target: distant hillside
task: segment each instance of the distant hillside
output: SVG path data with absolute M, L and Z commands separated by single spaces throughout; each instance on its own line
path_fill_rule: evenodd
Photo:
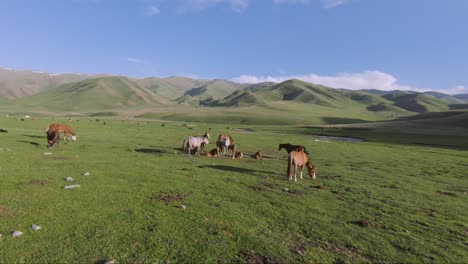
M 63 84 L 38 94 L 22 98 L 16 100 L 15 103 L 26 107 L 31 107 L 44 108 L 62 111 L 83 111 L 126 108 L 131 107 L 138 107 L 164 103 L 164 102 L 156 99 L 152 92 L 139 86 L 134 82 L 124 77 L 100 77 L 72 83 Z
M 219 100 L 226 97 L 235 92 L 248 86 L 249 85 L 240 84 L 228 81 L 222 80 L 214 80 L 206 83 L 201 86 L 193 88 L 185 92 L 183 96 L 182 96 L 175 100 L 179 103 L 199 104 L 204 105 L 210 105 Z
M 383 96 L 383 98 L 393 101 L 395 106 L 399 107 L 406 110 L 419 113 L 423 113 L 433 111 L 443 111 L 449 109 L 449 104 L 445 101 L 436 98 L 432 96 L 421 93 L 415 93 L 401 92 L 403 93 L 388 94 Z
M 152 91 L 156 96 L 164 98 L 170 100 L 175 100 L 180 97 L 184 95 L 188 91 L 196 87 L 200 87 L 209 83 L 209 81 L 203 80 L 198 80 L 185 77 L 169 77 L 167 78 L 152 78 L 138 79 L 134 79 L 135 82 L 142 87 Z
M 76 74 L 64 74 L 54 75 L 24 70 L 12 70 L 0 68 L 0 97 L 7 99 L 12 99 L 32 95 L 64 83 L 77 81 L 89 78 L 89 76 Z
M 457 94 L 459 95 L 455 95 L 452 97 L 459 99 L 459 100 L 463 100 L 464 102 L 468 103 L 468 94 Z

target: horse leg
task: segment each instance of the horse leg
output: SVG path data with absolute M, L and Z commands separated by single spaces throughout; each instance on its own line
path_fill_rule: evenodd
M 297 164 L 295 164 L 294 173 L 294 179 L 296 183 L 297 181 L 297 175 L 296 177 L 297 171 L 297 166 L 298 168 Z
M 301 168 L 300 179 L 303 179 L 303 175 L 304 165 L 302 165 Z

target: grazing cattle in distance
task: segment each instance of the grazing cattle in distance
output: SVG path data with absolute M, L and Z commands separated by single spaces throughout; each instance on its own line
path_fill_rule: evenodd
M 60 136 L 58 131 L 52 128 L 46 131 L 47 137 L 48 148 L 52 148 L 54 145 L 54 144 L 58 144 L 60 139 Z
M 76 141 L 76 134 L 70 126 L 62 124 L 49 124 L 49 125 L 46 130 L 46 132 L 47 132 L 52 129 L 56 130 L 59 133 L 63 133 L 64 135 L 64 139 L 66 142 L 68 137 L 69 138 L 73 141 Z
M 8 131 L 4 129 L 0 129 L 0 132 L 5 133 L 9 132 Z
M 262 157 L 263 157 L 261 152 L 256 152 L 255 154 L 251 155 L 251 157 L 258 160 L 258 159 L 262 159 Z
M 207 152 L 204 153 L 204 156 L 208 157 L 212 157 L 219 156 L 219 153 L 217 148 L 212 149 L 211 151 Z
M 292 151 L 303 151 L 307 154 L 309 154 L 309 153 L 304 146 L 298 145 L 294 145 L 287 143 L 285 144 L 279 144 L 279 151 L 284 148 L 289 154 Z
M 189 155 L 191 155 L 193 149 L 195 152 L 195 156 L 200 156 L 200 151 L 203 147 L 204 145 L 209 144 L 209 135 L 210 134 L 206 133 L 202 136 L 191 136 L 187 138 L 183 141 L 182 149 Z
M 292 168 L 294 165 L 294 178 L 297 183 L 297 179 L 296 175 L 297 171 L 297 167 L 300 166 L 301 168 L 300 179 L 303 179 L 302 174 L 303 174 L 304 166 L 307 166 L 311 179 L 316 179 L 316 173 L 315 168 L 311 162 L 307 155 L 304 151 L 291 151 L 288 156 L 288 168 L 287 175 L 289 180 L 292 180 L 292 172 L 293 168 Z

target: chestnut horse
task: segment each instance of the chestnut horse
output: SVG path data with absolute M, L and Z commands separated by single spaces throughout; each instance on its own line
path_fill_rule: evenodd
M 212 157 L 219 156 L 218 149 L 216 148 L 212 149 L 211 151 L 207 152 L 204 153 L 204 156 L 208 157 Z
M 303 151 L 307 154 L 309 154 L 309 153 L 304 146 L 298 145 L 294 145 L 287 143 L 285 144 L 279 144 L 279 151 L 284 148 L 289 154 L 292 151 Z
M 307 166 L 311 179 L 316 179 L 316 173 L 314 165 L 310 162 L 310 160 L 304 151 L 291 151 L 288 156 L 288 168 L 287 175 L 290 181 L 291 179 L 292 181 L 292 166 L 294 166 L 294 178 L 297 183 L 296 171 L 297 173 L 297 167 L 300 166 L 301 168 L 300 179 L 303 179 L 302 174 L 303 174 L 304 166 Z
M 232 137 L 228 134 L 220 134 L 216 143 L 217 148 L 219 153 L 223 152 L 223 155 L 226 154 L 227 149 L 231 144 L 233 141 Z
M 46 130 L 47 133 L 50 129 L 53 129 L 57 131 L 59 133 L 63 133 L 64 135 L 64 139 L 66 142 L 68 137 L 69 138 L 73 141 L 76 141 L 76 135 L 72 128 L 70 126 L 62 124 L 49 124 L 48 128 Z

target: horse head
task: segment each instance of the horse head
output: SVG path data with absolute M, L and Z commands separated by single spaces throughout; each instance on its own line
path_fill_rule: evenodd
M 309 160 L 306 164 L 307 168 L 308 166 L 309 171 L 309 175 L 311 178 L 311 179 L 315 180 L 316 178 L 316 170 L 314 165 L 312 165 L 312 164 Z

